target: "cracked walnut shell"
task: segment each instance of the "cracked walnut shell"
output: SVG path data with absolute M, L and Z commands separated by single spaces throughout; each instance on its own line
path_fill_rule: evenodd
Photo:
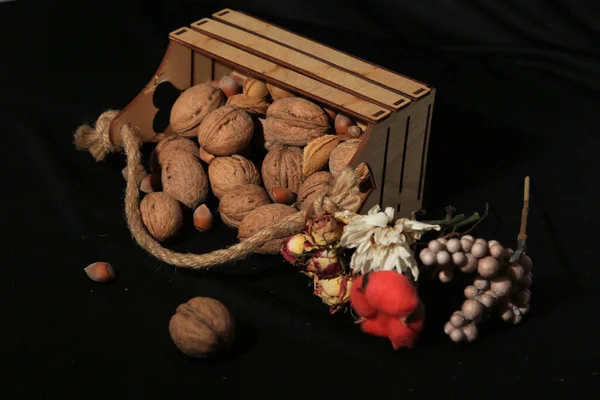
M 225 101 L 224 93 L 218 87 L 214 87 L 207 83 L 202 83 L 190 87 L 183 91 L 172 106 L 170 117 L 170 124 L 174 132 L 185 137 L 192 137 L 196 134 L 195 130 L 205 117 L 212 111 L 223 105 Z
M 267 110 L 265 119 L 260 121 L 263 125 L 265 141 L 275 145 L 305 146 L 311 139 L 325 135 L 331 130 L 327 113 L 317 104 L 303 98 L 297 97 L 289 97 L 274 101 Z
M 274 195 L 272 193 L 272 189 L 276 187 L 287 188 L 296 195 L 302 181 L 302 168 L 303 150 L 297 147 L 279 146 L 268 152 L 263 161 L 261 168 L 262 180 L 272 200 L 275 201 Z
M 208 176 L 212 191 L 216 197 L 220 199 L 225 193 L 245 184 L 250 184 L 261 185 L 261 179 L 260 173 L 254 163 L 246 157 L 237 154 L 227 157 L 217 157 L 212 160 L 208 167 Z
M 330 171 L 335 178 L 340 174 L 343 169 L 347 167 L 350 162 L 357 151 L 359 146 L 361 142 L 361 139 L 351 139 L 342 142 L 331 152 L 329 160 L 329 167 Z
M 247 148 L 251 141 L 254 129 L 254 123 L 249 113 L 242 109 L 231 105 L 225 105 L 210 112 L 201 123 L 197 132 L 199 144 L 209 153 L 215 156 L 227 156 L 240 153 Z

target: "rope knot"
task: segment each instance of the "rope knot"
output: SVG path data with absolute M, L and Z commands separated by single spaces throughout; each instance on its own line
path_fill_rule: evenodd
M 115 117 L 119 114 L 119 110 L 107 110 L 98 117 L 94 127 L 86 124 L 78 127 L 74 135 L 74 141 L 75 145 L 78 150 L 88 150 L 97 162 L 102 161 L 109 152 L 118 152 L 121 148 L 112 144 L 110 140 L 110 126 Z
M 360 209 L 363 199 L 361 195 L 355 171 L 350 167 L 346 167 L 338 176 L 328 190 L 323 193 L 314 201 L 313 206 L 315 214 L 326 212 L 333 214 L 339 211 L 347 210 L 352 212 L 356 212 Z

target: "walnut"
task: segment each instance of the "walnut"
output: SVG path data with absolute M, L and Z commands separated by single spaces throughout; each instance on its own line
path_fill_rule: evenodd
M 245 157 L 238 155 L 233 155 L 229 157 L 217 157 L 212 160 L 208 167 L 208 176 L 212 191 L 216 197 L 220 199 L 225 193 L 243 184 L 252 184 L 261 185 L 261 179 L 260 174 L 254 163 Z
M 266 86 L 271 96 L 274 101 L 283 98 L 291 97 L 295 97 L 297 96 L 293 93 L 288 91 L 280 88 L 271 84 L 267 83 Z
M 318 194 L 326 190 L 334 179 L 333 175 L 329 172 L 325 171 L 317 172 L 307 177 L 301 185 L 299 189 L 296 204 L 297 208 L 302 211 L 307 211 L 315 200 Z
M 153 192 L 146 195 L 140 203 L 140 210 L 142 221 L 151 235 L 158 241 L 162 242 L 167 241 L 175 236 L 179 232 L 183 225 L 183 215 L 181 207 L 178 201 L 164 192 Z
M 302 149 L 297 147 L 279 146 L 269 151 L 263 161 L 261 169 L 262 179 L 264 186 L 274 202 L 275 200 L 272 190 L 275 187 L 279 187 L 286 188 L 296 194 L 302 182 L 302 162 L 303 154 Z
M 340 143 L 335 149 L 331 152 L 329 160 L 329 169 L 333 176 L 337 177 L 345 167 L 347 167 L 350 162 L 357 151 L 361 142 L 361 139 L 350 139 Z
M 178 136 L 168 136 L 163 139 L 159 141 L 155 148 L 156 160 L 161 166 L 168 157 L 169 159 L 169 153 L 170 153 L 176 150 L 183 150 L 195 155 L 199 155 L 199 148 L 197 144 L 190 139 L 184 137 Z
M 243 109 L 253 116 L 264 116 L 270 104 L 265 98 L 248 97 L 246 94 L 237 94 L 229 97 L 226 104 L 238 107 Z
M 327 113 L 318 105 L 308 100 L 298 97 L 289 97 L 274 101 L 267 110 L 266 117 L 263 123 L 265 140 L 271 144 L 275 144 L 299 146 L 304 146 L 312 139 L 327 134 L 331 128 L 328 119 Z
M 211 356 L 228 349 L 231 345 L 235 336 L 235 323 L 232 314 L 222 303 L 214 299 L 205 297 L 195 297 L 177 307 L 176 312 L 171 318 L 169 324 L 169 333 L 174 343 L 180 351 L 191 357 L 200 358 Z
M 238 238 L 241 242 L 250 237 L 262 229 L 274 224 L 280 221 L 286 217 L 297 212 L 295 208 L 291 206 L 283 204 L 271 203 L 257 208 L 250 212 L 241 222 L 238 227 Z M 268 254 L 275 254 L 279 252 L 287 237 L 282 237 L 271 240 L 260 247 L 256 250 L 257 253 Z
M 269 196 L 263 187 L 255 184 L 246 184 L 240 186 L 235 189 L 224 194 L 219 203 L 219 211 L 222 220 L 228 227 L 237 228 L 240 223 L 249 212 L 263 205 L 271 203 Z
M 186 151 L 178 150 L 172 152 L 163 165 L 161 175 L 161 179 L 163 190 L 174 198 L 193 210 L 200 204 L 205 202 L 209 192 L 208 178 L 204 169 L 198 157 Z
M 210 112 L 203 120 L 198 129 L 198 142 L 207 152 L 215 156 L 227 156 L 242 152 L 250 144 L 254 129 L 254 123 L 249 113 L 242 109 L 231 105 L 225 105 Z
M 212 111 L 223 105 L 225 101 L 224 93 L 218 87 L 214 87 L 208 83 L 201 83 L 188 88 L 182 92 L 173 105 L 170 114 L 170 124 L 174 132 L 180 135 L 193 138 L 196 134 L 195 130 L 204 118 Z
M 311 139 L 304 149 L 303 156 L 303 175 L 308 176 L 322 169 L 328 165 L 330 154 L 340 142 L 340 138 L 335 135 L 325 135 L 317 138 Z

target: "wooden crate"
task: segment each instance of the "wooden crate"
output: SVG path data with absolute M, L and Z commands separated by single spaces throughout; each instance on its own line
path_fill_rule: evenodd
M 155 132 L 152 116 L 156 116 L 158 111 L 154 98 L 155 90 L 161 83 L 168 82 L 180 90 L 202 82 L 219 79 L 235 70 L 247 76 L 256 78 L 296 93 L 323 106 L 355 118 L 365 130 L 359 150 L 350 163 L 354 168 L 364 161 L 371 171 L 374 188 L 364 206 L 363 211 L 378 203 L 381 207 L 393 206 L 402 217 L 421 207 L 431 120 L 435 90 L 427 85 L 309 39 L 239 11 L 225 9 L 216 13 L 210 18 L 205 18 L 169 33 L 170 41 L 162 63 L 148 85 L 115 119 L 111 126 L 111 139 L 116 145 L 122 142 L 118 132 L 122 124 L 128 123 L 135 127 L 143 141 L 154 141 L 158 134 L 172 134 L 169 126 L 162 132 Z

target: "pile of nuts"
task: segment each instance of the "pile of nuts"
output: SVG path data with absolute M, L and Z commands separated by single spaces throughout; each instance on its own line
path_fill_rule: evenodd
M 146 174 L 139 189 L 146 194 L 140 204 L 142 220 L 151 235 L 160 242 L 166 242 L 175 237 L 184 225 L 184 209 L 193 210 L 193 222 L 196 229 L 203 232 L 213 227 L 213 212 L 219 212 L 220 220 L 227 226 L 238 230 L 238 238 L 241 242 L 266 226 L 300 210 L 309 210 L 318 193 L 326 189 L 340 172 L 349 164 L 359 147 L 365 125 L 346 116 L 282 89 L 234 71 L 220 80 L 195 85 L 181 92 L 171 109 L 170 124 L 175 134 L 166 136 L 158 142 L 151 154 L 149 162 L 150 174 L 141 168 L 139 174 Z M 279 238 L 265 244 L 258 252 L 271 254 L 278 253 L 285 238 Z M 369 177 L 369 168 L 363 163 L 355 169 L 360 183 L 366 183 Z M 219 200 L 218 210 L 210 210 L 206 203 L 211 194 Z

